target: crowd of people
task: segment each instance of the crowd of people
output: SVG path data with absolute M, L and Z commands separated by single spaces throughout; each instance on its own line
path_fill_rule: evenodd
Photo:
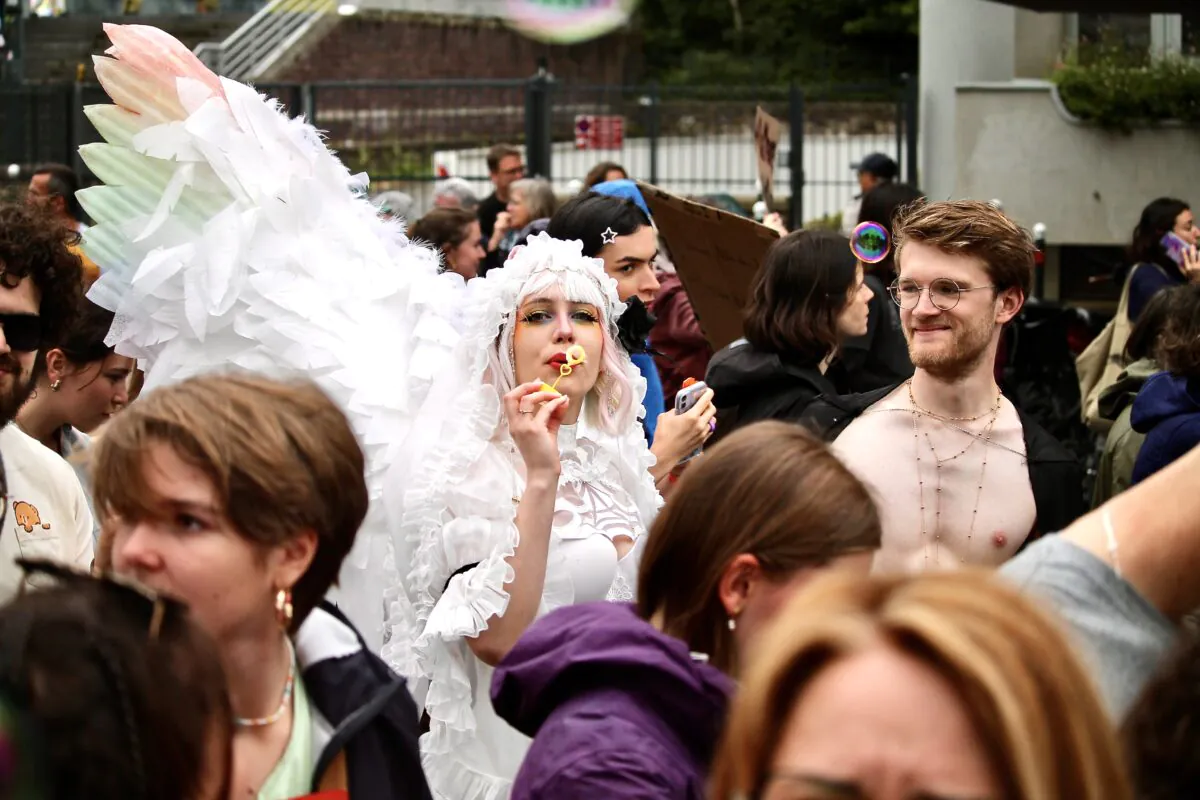
M 714 350 L 638 186 L 618 163 L 597 164 L 581 193 L 560 203 L 544 180 L 526 177 L 520 149 L 500 144 L 487 157 L 495 192 L 478 203 L 451 192 L 404 231 L 402 198 L 372 206 L 319 138 L 232 81 L 219 82 L 171 39 L 149 29 L 109 27 L 116 56 L 97 71 L 122 106 L 88 110 L 109 145 L 86 153 L 104 177 L 115 162 L 144 181 L 84 189 L 58 165 L 37 170 L 25 202 L 0 211 L 0 797 L 581 799 L 586 798 L 992 798 L 1109 800 L 1198 797 L 1195 664 L 1200 555 L 1200 260 L 1190 208 L 1175 199 L 1151 202 L 1135 231 L 1119 315 L 1097 342 L 1104 364 L 1079 368 L 1104 453 L 1090 512 L 1079 493 L 1082 466 L 996 384 L 1001 342 L 1029 295 L 1036 255 L 1031 237 L 995 206 L 970 200 L 928 202 L 879 158 L 864 158 L 856 218 L 886 231 L 887 253 L 865 262 L 842 232 L 782 229 L 749 284 L 742 339 Z M 133 125 L 170 128 L 152 155 L 133 148 Z

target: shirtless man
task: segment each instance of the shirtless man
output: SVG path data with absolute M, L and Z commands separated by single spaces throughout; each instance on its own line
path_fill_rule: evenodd
M 883 521 L 883 543 L 874 563 L 877 570 L 906 571 L 953 568 L 966 564 L 997 567 L 1035 536 L 1064 528 L 1083 511 L 1081 474 L 1071 454 L 1003 397 L 993 375 L 1002 328 L 1020 312 L 1034 267 L 1034 248 L 1028 235 L 991 205 L 970 201 L 932 203 L 917 207 L 896 223 L 894 242 L 900 275 L 889 291 L 897 304 L 915 373 L 910 381 L 871 393 L 823 400 L 810 408 L 808 418 L 831 439 L 838 455 L 875 493 Z

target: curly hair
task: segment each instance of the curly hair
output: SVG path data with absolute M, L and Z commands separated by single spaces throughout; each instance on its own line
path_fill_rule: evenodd
M 0 284 L 12 289 L 22 278 L 31 278 L 40 295 L 40 314 L 42 330 L 42 349 L 60 344 L 75 319 L 82 299 L 82 260 L 69 249 L 79 241 L 78 235 L 47 211 L 24 205 L 0 204 Z
M 1162 368 L 1177 376 L 1190 379 L 1200 378 L 1200 285 L 1173 287 L 1169 302 L 1169 313 L 1155 348 L 1156 359 Z

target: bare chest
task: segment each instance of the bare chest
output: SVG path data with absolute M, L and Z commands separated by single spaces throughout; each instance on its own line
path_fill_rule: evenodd
M 878 503 L 883 529 L 882 547 L 875 560 L 876 570 L 909 572 L 955 568 L 962 565 L 997 566 L 1015 554 L 1035 526 L 1036 513 L 1024 450 L 1023 432 L 1015 410 L 1006 401 L 995 420 L 973 423 L 945 422 L 904 409 L 871 409 L 849 426 L 833 445 L 836 453 L 868 487 Z

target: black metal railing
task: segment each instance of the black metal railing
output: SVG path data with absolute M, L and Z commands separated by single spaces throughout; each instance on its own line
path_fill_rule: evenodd
M 907 77 L 894 85 L 746 87 L 661 86 L 654 83 L 630 86 L 569 84 L 540 73 L 526 80 L 351 81 L 259 85 L 257 89 L 278 100 L 289 114 L 306 116 L 326 137 L 353 171 L 366 171 L 375 182 L 420 184 L 450 173 L 487 187 L 484 151 L 499 141 L 525 146 L 529 173 L 550 177 L 560 184 L 583 177 L 594 164 L 605 159 L 621 163 L 634 176 L 686 195 L 726 194 L 751 199 L 758 193 L 751 128 L 756 106 L 762 106 L 785 124 L 776 174 L 776 196 L 789 206 L 793 224 L 834 215 L 858 190 L 850 164 L 870 152 L 885 152 L 902 164 L 904 180 L 917 182 L 917 110 L 915 80 Z M 98 85 L 0 86 L 0 164 L 63 161 L 82 169 L 76 154 L 79 145 L 98 138 L 82 111 L 86 104 L 107 102 Z M 581 149 L 576 145 L 580 119 L 619 118 L 622 137 L 599 143 L 606 149 Z

